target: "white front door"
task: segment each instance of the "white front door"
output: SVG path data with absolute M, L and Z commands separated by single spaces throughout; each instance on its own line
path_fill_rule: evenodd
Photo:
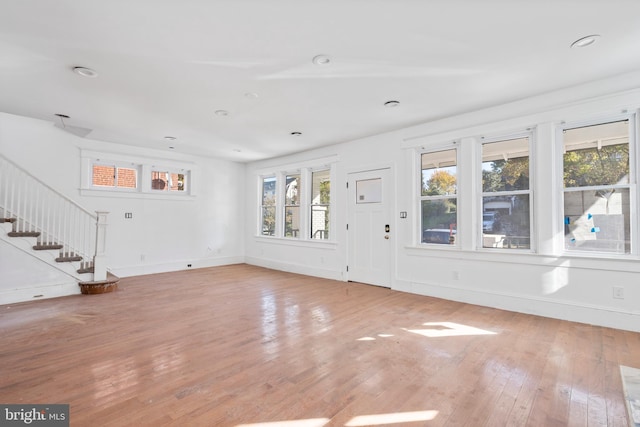
M 347 227 L 348 241 L 348 280 L 387 287 L 391 286 L 392 246 L 394 231 L 391 222 L 392 192 L 390 168 L 348 174 L 348 223 Z

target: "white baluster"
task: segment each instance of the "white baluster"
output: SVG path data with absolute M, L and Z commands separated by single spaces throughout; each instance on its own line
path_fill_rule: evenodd
M 101 211 L 97 211 L 96 234 L 96 244 L 94 260 L 94 281 L 106 280 L 107 275 L 106 266 L 106 240 L 107 216 L 109 212 Z

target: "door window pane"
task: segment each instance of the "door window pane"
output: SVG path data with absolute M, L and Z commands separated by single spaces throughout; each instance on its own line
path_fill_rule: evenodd
M 382 179 L 380 178 L 373 179 L 361 180 L 356 181 L 356 204 L 367 203 L 380 203 L 382 200 Z

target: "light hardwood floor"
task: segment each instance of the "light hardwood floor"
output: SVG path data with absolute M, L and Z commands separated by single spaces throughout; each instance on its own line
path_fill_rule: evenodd
M 121 279 L 118 292 L 100 295 L 83 295 L 4 306 L 0 306 L 0 403 L 70 403 L 71 426 L 227 426 L 252 425 L 297 427 L 378 425 L 513 426 L 628 426 L 618 365 L 640 367 L 640 334 L 515 313 L 398 292 L 362 284 L 338 282 L 243 265 L 237 265 Z

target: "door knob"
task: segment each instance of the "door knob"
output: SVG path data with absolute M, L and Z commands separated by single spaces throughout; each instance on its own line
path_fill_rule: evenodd
M 383 237 L 388 240 L 390 238 L 388 234 Z

